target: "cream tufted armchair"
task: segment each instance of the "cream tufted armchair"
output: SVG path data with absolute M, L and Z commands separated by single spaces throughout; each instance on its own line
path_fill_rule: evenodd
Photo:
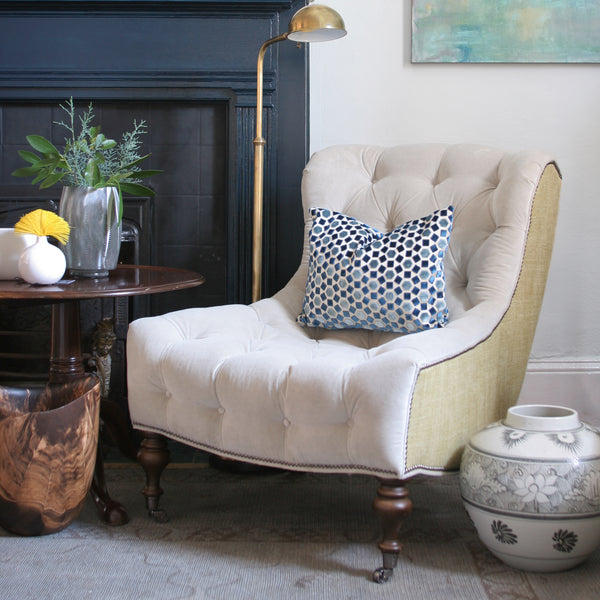
M 405 482 L 417 473 L 435 475 L 458 468 L 463 446 L 473 433 L 501 417 L 518 399 L 539 314 L 553 242 L 561 178 L 552 158 L 541 152 L 508 153 L 483 146 L 423 144 L 387 148 L 358 145 L 332 147 L 314 154 L 303 173 L 302 192 L 306 223 L 305 251 L 298 271 L 278 294 L 248 306 L 234 305 L 185 310 L 132 322 L 127 339 L 130 414 L 135 428 L 145 431 L 139 458 L 147 474 L 146 499 L 149 512 L 159 518 L 160 474 L 168 461 L 165 436 L 231 459 L 291 470 L 374 475 L 381 483 L 373 505 L 383 524 L 383 567 L 374 572 L 375 581 L 386 581 L 398 559 L 400 522 L 412 509 Z M 302 309 L 309 264 L 310 207 L 321 207 L 347 214 L 384 232 L 451 204 L 454 208 L 453 228 L 444 260 L 448 325 L 407 335 L 360 329 L 331 330 L 299 325 L 296 319 Z

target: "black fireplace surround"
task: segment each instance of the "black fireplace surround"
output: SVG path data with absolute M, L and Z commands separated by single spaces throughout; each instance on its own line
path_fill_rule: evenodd
M 128 249 L 124 260 L 192 269 L 206 275 L 206 284 L 196 289 L 154 296 L 129 308 L 129 318 L 187 307 L 250 301 L 251 289 L 251 222 L 257 52 L 263 42 L 283 32 L 294 12 L 306 4 L 303 0 L 106 0 L 18 1 L 0 0 L 0 226 L 10 226 L 31 207 L 56 208 L 61 186 L 40 190 L 28 181 L 11 177 L 12 171 L 23 164 L 16 151 L 27 148 L 26 134 L 42 134 L 62 146 L 65 131 L 52 122 L 64 119 L 58 105 L 71 97 L 80 108 L 93 102 L 98 124 L 107 136 L 119 139 L 135 120 L 146 120 L 150 133 L 143 137 L 144 151 L 152 154 L 143 167 L 165 171 L 149 181 L 157 194 L 151 198 L 126 198 L 125 215 L 129 233 L 134 232 L 135 251 Z M 264 80 L 265 204 L 263 296 L 273 293 L 287 281 L 299 262 L 302 247 L 301 172 L 308 157 L 307 100 L 308 48 L 288 42 L 272 46 L 266 55 Z M 97 318 L 111 313 L 112 308 L 90 306 L 89 323 L 81 324 L 85 332 Z M 3 306 L 3 320 L 12 318 Z M 126 331 L 116 332 L 122 340 Z

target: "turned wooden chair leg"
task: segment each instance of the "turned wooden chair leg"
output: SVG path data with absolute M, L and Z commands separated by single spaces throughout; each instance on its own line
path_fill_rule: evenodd
M 170 461 L 170 453 L 167 446 L 167 441 L 164 436 L 151 432 L 143 431 L 144 438 L 141 443 L 141 446 L 137 454 L 137 459 L 145 471 L 146 477 L 146 485 L 142 492 L 146 499 L 146 507 L 150 516 L 157 521 L 165 523 L 168 519 L 167 513 L 158 507 L 159 499 L 163 492 L 160 486 L 160 478 L 164 469 Z
M 403 520 L 411 513 L 412 505 L 408 491 L 402 480 L 380 480 L 380 486 L 373 504 L 373 508 L 382 521 L 383 539 L 378 545 L 383 555 L 383 566 L 373 571 L 373 580 L 378 583 L 383 583 L 389 580 L 397 563 L 399 553 L 402 548 L 399 538 L 399 533 Z

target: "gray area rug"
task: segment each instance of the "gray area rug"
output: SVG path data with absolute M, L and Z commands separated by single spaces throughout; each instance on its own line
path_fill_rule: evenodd
M 404 549 L 391 582 L 381 585 L 371 582 L 371 571 L 381 563 L 376 543 L 379 537 L 379 523 L 370 509 L 378 482 L 370 477 L 288 473 L 238 475 L 207 468 L 174 468 L 166 470 L 161 484 L 165 492 L 161 501 L 171 520 L 162 524 L 148 520 L 141 491 L 144 484 L 142 470 L 134 464 L 106 469 L 111 495 L 126 505 L 132 521 L 123 527 L 110 528 L 101 524 L 89 499 L 78 519 L 61 533 L 35 538 L 22 538 L 0 531 L 0 598 L 13 600 L 88 599 L 225 599 L 229 600 L 320 599 L 495 600 L 596 599 L 600 598 L 600 549 L 584 563 L 571 571 L 549 574 L 525 573 L 509 568 L 492 556 L 481 544 L 461 504 L 457 475 L 435 478 L 415 478 L 410 486 L 415 509 L 403 528 Z

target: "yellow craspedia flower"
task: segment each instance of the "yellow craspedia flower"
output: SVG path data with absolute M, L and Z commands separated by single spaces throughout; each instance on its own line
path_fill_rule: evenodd
M 41 209 L 37 209 L 25 215 L 19 220 L 15 226 L 15 233 L 32 234 L 39 236 L 51 236 L 57 239 L 60 243 L 65 244 L 68 240 L 70 232 L 70 228 L 67 222 L 61 217 L 50 211 Z

